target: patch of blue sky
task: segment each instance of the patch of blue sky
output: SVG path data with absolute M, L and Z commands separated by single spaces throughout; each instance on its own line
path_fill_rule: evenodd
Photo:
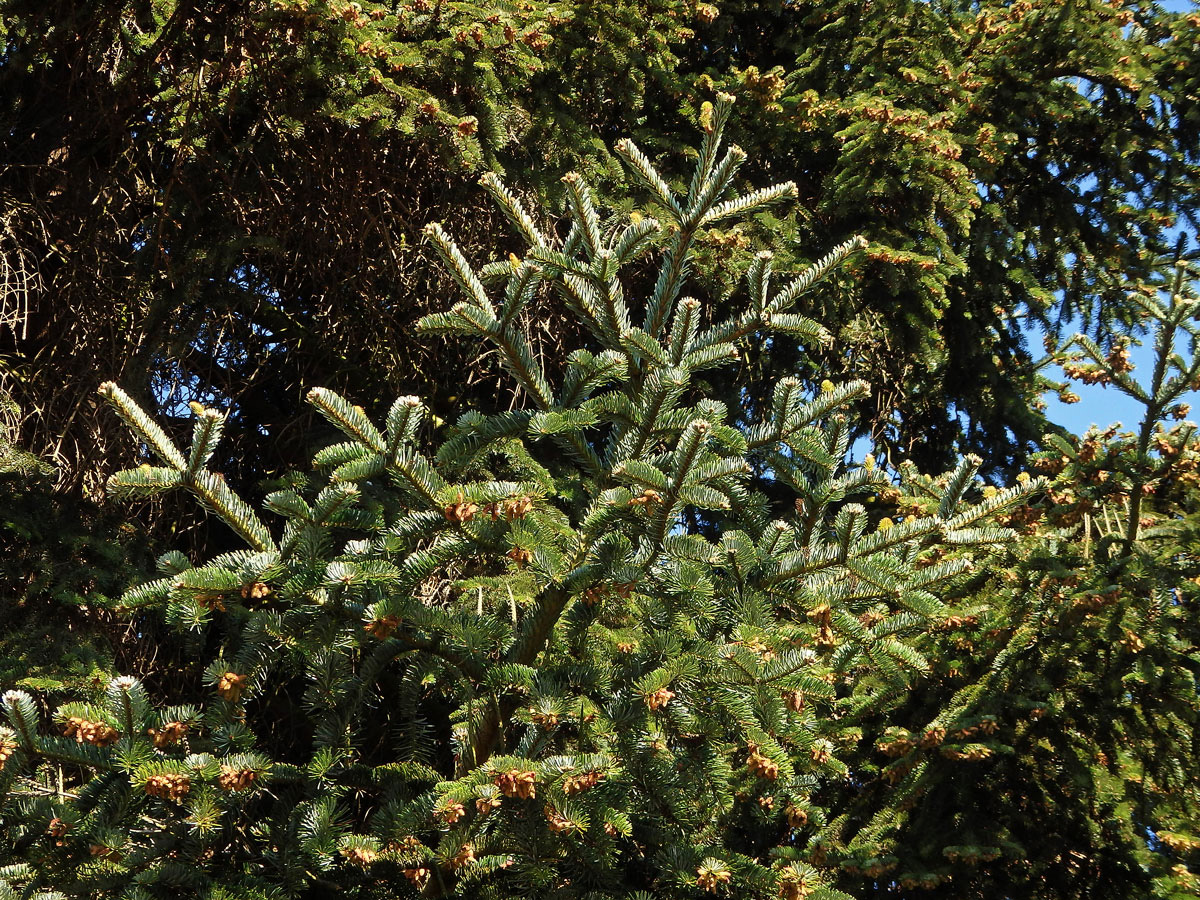
M 228 412 L 233 400 L 206 379 L 182 365 L 177 360 L 160 359 L 150 388 L 162 414 L 175 418 L 186 418 L 190 415 L 189 404 L 195 402 Z M 210 323 L 202 327 L 190 344 L 190 348 L 206 356 L 211 354 L 215 364 L 236 368 L 250 356 L 252 350 L 241 344 L 229 344 L 225 339 L 222 329 Z M 247 264 L 239 267 L 229 276 L 228 283 L 243 292 L 255 294 L 262 302 L 278 307 L 282 298 L 253 265 Z M 250 330 L 257 340 L 253 353 L 257 358 L 264 359 L 274 353 L 286 351 L 285 345 L 269 328 L 251 321 Z M 258 425 L 260 434 L 267 434 L 266 426 Z
M 1047 404 L 1047 419 L 1076 434 L 1082 434 L 1091 426 L 1105 427 L 1119 423 L 1130 431 L 1138 426 L 1144 413 L 1144 405 L 1113 386 L 1073 384 L 1071 390 L 1081 398 L 1078 403 L 1068 404 L 1061 402 L 1054 392 L 1047 393 L 1043 398 Z M 1149 339 L 1142 339 L 1140 344 L 1131 347 L 1130 358 L 1135 367 L 1131 377 L 1144 386 L 1148 385 L 1154 361 L 1154 349 Z M 1200 393 L 1193 391 L 1185 394 L 1180 401 L 1190 404 L 1195 411 L 1188 417 L 1194 421 L 1200 416 Z M 1190 349 L 1182 338 L 1176 338 L 1176 350 L 1186 360 L 1190 360 Z M 1055 378 L 1062 377 L 1061 369 L 1055 367 L 1046 374 Z

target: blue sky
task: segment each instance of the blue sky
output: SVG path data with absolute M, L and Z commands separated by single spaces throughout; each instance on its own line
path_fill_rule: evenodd
M 1105 426 L 1119 422 L 1129 429 L 1133 429 L 1139 424 L 1144 407 L 1115 388 L 1075 384 L 1071 389 L 1082 398 L 1080 402 L 1068 405 L 1060 402 L 1054 394 L 1045 395 L 1048 406 L 1047 415 L 1053 421 L 1079 435 L 1091 425 Z M 1142 385 L 1149 381 L 1153 355 L 1151 346 L 1132 347 L 1130 357 L 1136 368 L 1131 375 Z M 1200 394 L 1191 391 L 1182 399 L 1193 406 L 1193 412 L 1187 417 L 1193 421 L 1200 419 Z M 1187 349 L 1181 342 L 1176 348 L 1188 360 Z M 1058 377 L 1059 372 L 1046 372 L 1051 377 Z

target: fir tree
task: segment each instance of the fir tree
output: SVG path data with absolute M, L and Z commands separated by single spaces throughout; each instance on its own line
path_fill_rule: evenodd
M 497 177 L 483 182 L 527 248 L 476 270 L 441 225 L 425 229 L 463 294 L 456 306 L 421 321 L 423 332 L 471 336 L 496 355 L 514 385 L 507 412 L 465 414 L 426 451 L 432 422 L 419 398 L 397 398 L 380 424 L 340 394 L 316 387 L 307 400 L 344 438 L 316 454 L 312 472 L 287 474 L 264 505 L 283 525 L 275 528 L 210 466 L 226 418 L 196 403 L 191 447 L 186 453 L 115 383 L 100 389 L 153 459 L 112 477 L 111 489 L 139 497 L 184 489 L 237 535 L 245 548 L 193 563 L 177 551 L 160 558 L 161 577 L 128 591 L 126 605 L 158 612 L 191 636 L 204 661 L 202 703 L 165 705 L 132 677 L 115 678 L 103 694 L 59 706 L 49 727 L 27 693 L 4 695 L 5 828 L 20 863 L 3 876 L 23 889 L 73 896 L 322 896 L 337 887 L 354 896 L 606 897 L 843 896 L 830 885 L 838 869 L 888 870 L 888 861 L 847 856 L 834 845 L 843 812 L 825 801 L 862 775 L 846 765 L 859 739 L 863 685 L 887 698 L 934 665 L 923 651 L 932 630 L 952 617 L 955 590 L 979 563 L 1017 535 L 1000 522 L 1039 481 L 982 493 L 971 457 L 940 478 L 891 473 L 873 459 L 849 466 L 847 407 L 867 392 L 858 381 L 807 392 L 795 377 L 776 382 L 769 410 L 749 426 L 706 392 L 705 372 L 734 364 L 747 339 L 786 334 L 815 346 L 829 339 L 821 325 L 793 311 L 799 298 L 862 246 L 852 239 L 795 277 L 776 278 L 769 252 L 750 261 L 738 311 L 723 318 L 687 294 L 698 229 L 739 220 L 795 197 L 791 183 L 735 194 L 731 186 L 746 154 L 721 142 L 733 99 L 722 94 L 700 119 L 705 132 L 686 191 L 675 191 L 632 141 L 615 147 L 659 215 L 604 215 L 583 178 L 567 175 L 565 222 L 532 215 Z M 541 290 L 561 301 L 586 337 L 558 371 L 544 365 L 524 314 Z M 866 504 L 874 498 L 913 507 L 899 522 Z M 652 271 L 644 303 L 628 278 Z
M 1194 895 L 1200 838 L 1195 832 L 1200 721 L 1197 687 L 1200 639 L 1195 620 L 1198 566 L 1195 524 L 1200 448 L 1183 394 L 1200 386 L 1199 321 L 1195 276 L 1181 248 L 1151 263 L 1151 278 L 1130 285 L 1132 301 L 1142 309 L 1152 355 L 1144 372 L 1133 368 L 1129 335 L 1107 351 L 1079 334 L 1048 358 L 1061 360 L 1069 379 L 1122 392 L 1139 403 L 1144 413 L 1131 431 L 1115 425 L 1068 439 L 1053 435 L 1033 466 L 1052 479 L 1040 502 L 1009 521 L 1023 533 L 1011 556 L 964 586 L 963 602 L 925 649 L 936 666 L 904 695 L 889 696 L 860 681 L 863 740 L 855 767 L 868 786 L 845 786 L 833 804 L 845 811 L 831 839 L 849 857 L 891 858 L 890 880 L 929 897 L 1181 897 Z M 868 867 L 859 864 L 840 885 L 858 897 L 889 895 Z

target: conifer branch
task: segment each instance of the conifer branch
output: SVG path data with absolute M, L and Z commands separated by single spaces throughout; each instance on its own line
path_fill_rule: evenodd
M 423 416 L 423 405 L 418 397 L 408 395 L 399 397 L 395 400 L 387 415 L 387 443 L 384 453 L 390 460 L 397 451 L 401 443 L 414 441 Z
M 731 94 L 722 92 L 718 95 L 715 103 L 704 102 L 701 109 L 700 122 L 704 135 L 702 139 L 697 161 L 687 195 L 687 204 L 689 208 L 689 219 L 698 212 L 697 201 L 709 182 L 723 136 L 735 99 Z
M 127 492 L 152 493 L 178 486 L 186 487 L 205 507 L 216 514 L 255 550 L 276 549 L 269 531 L 252 509 L 225 484 L 223 476 L 202 468 L 202 461 L 210 455 L 218 436 L 222 417 L 213 411 L 200 408 L 195 434 L 200 442 L 193 450 L 191 464 L 186 460 L 165 434 L 140 408 L 131 398 L 112 382 L 106 382 L 100 389 L 102 396 L 112 404 L 122 419 L 168 463 L 169 469 L 146 467 L 116 473 L 109 481 L 113 487 Z
M 110 403 L 122 419 L 138 437 L 142 439 L 152 451 L 170 467 L 177 469 L 185 469 L 187 465 L 186 460 L 170 439 L 160 427 L 141 410 L 140 406 L 113 382 L 104 382 L 100 387 L 99 392 L 104 399 Z
M 496 174 L 489 172 L 481 177 L 480 182 L 530 246 L 539 249 L 549 247 L 546 240 L 518 198 L 507 188 Z
M 702 225 L 714 211 L 714 205 L 727 191 L 737 171 L 745 161 L 747 154 L 739 147 L 733 145 L 702 184 L 697 194 L 687 210 L 687 220 L 689 224 L 699 221 Z
M 793 181 L 758 190 L 744 196 L 726 201 L 710 208 L 701 217 L 699 225 L 710 226 L 736 216 L 744 218 L 767 209 L 782 202 L 793 200 L 798 196 L 798 190 Z
M 277 549 L 275 543 L 269 531 L 250 507 L 228 487 L 222 474 L 201 470 L 193 476 L 185 478 L 185 485 L 200 501 L 202 505 L 214 512 L 255 550 L 264 551 Z
M 668 340 L 670 365 L 678 367 L 682 364 L 685 356 L 694 344 L 699 321 L 700 302 L 693 298 L 684 298 L 677 306 Z
M 674 214 L 676 221 L 683 220 L 683 211 L 666 182 L 643 152 L 629 139 L 621 139 L 615 146 L 616 153 L 625 161 L 630 170 L 644 185 L 650 189 L 656 200 Z
M 604 247 L 600 227 L 599 217 L 594 206 L 590 189 L 578 173 L 570 172 L 561 179 L 567 188 L 567 197 L 569 206 L 574 215 L 574 221 L 579 227 L 579 234 L 590 261 L 595 259 Z
M 202 408 L 197 414 L 186 472 L 191 477 L 206 465 L 219 442 L 225 417 L 215 410 Z
M 770 309 L 773 313 L 782 312 L 790 308 L 799 297 L 825 278 L 853 254 L 867 246 L 866 240 L 860 236 L 856 236 L 839 245 L 793 280 L 771 300 Z
M 614 243 L 612 247 L 614 259 L 619 266 L 624 266 L 636 261 L 640 255 L 650 247 L 653 239 L 659 234 L 660 224 L 655 218 L 640 218 L 629 224 Z
M 773 255 L 770 251 L 762 251 L 756 254 L 747 271 L 746 278 L 747 286 L 754 312 L 761 319 L 767 308 L 769 287 L 771 275 Z
M 491 318 L 495 319 L 495 310 L 487 296 L 485 289 L 457 245 L 438 223 L 429 223 L 423 230 L 424 234 L 429 237 L 438 253 L 461 289 L 475 305 L 486 311 Z
M 505 295 L 505 300 L 499 322 L 502 329 L 509 329 L 531 300 L 542 277 L 544 271 L 538 266 L 528 262 L 521 262 L 509 280 Z
M 691 267 L 691 247 L 694 235 L 693 228 L 681 226 L 670 241 L 665 257 L 660 267 L 659 274 L 647 305 L 643 328 L 650 336 L 657 338 L 672 312 L 683 283 Z
M 361 407 L 354 406 L 337 394 L 324 388 L 313 388 L 306 394 L 306 400 L 332 424 L 348 436 L 376 453 L 384 452 L 385 447 L 384 437 L 369 420 Z

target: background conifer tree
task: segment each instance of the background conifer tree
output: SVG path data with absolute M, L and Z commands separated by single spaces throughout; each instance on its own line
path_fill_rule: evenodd
M 1199 444 L 1181 394 L 1198 384 L 1196 271 L 1177 251 L 1151 262 L 1153 275 L 1131 298 L 1145 313 L 1153 355 L 1135 371 L 1128 341 L 1106 350 L 1077 335 L 1058 354 L 1070 378 L 1123 392 L 1145 410 L 1131 431 L 1116 425 L 1069 439 L 1053 437 L 1033 467 L 1053 479 L 1041 502 L 1008 520 L 1022 535 L 1010 559 L 963 585 L 968 598 L 931 636 L 933 669 L 903 696 L 880 695 L 865 684 L 862 753 L 852 765 L 862 781 L 843 787 L 844 815 L 833 834 L 837 849 L 851 858 L 887 859 L 890 867 L 883 882 L 861 862 L 840 885 L 855 896 L 886 896 L 892 883 L 930 897 L 1188 896 L 1196 891 L 1197 730 L 1200 726 L 1197 683 L 1195 511 Z
M 405 338 L 416 318 L 447 303 L 453 289 L 422 254 L 419 230 L 431 217 L 446 220 L 466 247 L 499 246 L 503 223 L 470 187 L 472 170 L 501 171 L 514 189 L 555 210 L 564 171 L 583 171 L 603 197 L 620 166 L 609 145 L 631 134 L 678 189 L 690 175 L 689 142 L 671 137 L 722 89 L 744 98 L 731 135 L 750 152 L 752 180 L 796 182 L 800 203 L 760 220 L 782 264 L 799 268 L 858 233 L 871 243 L 848 278 L 803 298 L 804 310 L 838 335 L 841 357 L 777 338 L 769 352 L 750 342 L 748 376 L 722 389 L 725 402 L 742 406 L 748 386 L 795 374 L 815 385 L 832 372 L 873 385 L 858 422 L 892 450 L 934 467 L 970 451 L 1010 477 L 1044 430 L 1026 332 L 1031 325 L 1073 332 L 1078 312 L 1092 329 L 1129 321 L 1121 285 L 1195 204 L 1197 19 L 1145 2 L 722 2 L 475 3 L 226 0 L 216 4 L 2 0 L 0 34 L 0 138 L 8 165 L 0 175 L 0 362 L 5 386 L 26 411 L 21 437 L 29 449 L 60 464 L 63 490 L 113 471 L 132 447 L 89 398 L 95 371 L 110 371 L 181 440 L 188 431 L 186 402 L 218 403 L 229 412 L 221 469 L 248 482 L 297 466 L 311 453 L 304 384 L 356 391 L 366 408 L 383 408 L 396 393 L 421 393 L 443 419 L 495 400 L 498 372 L 471 366 L 471 344 L 429 350 Z M 764 238 L 749 224 L 700 230 L 695 291 L 717 307 Z M 441 362 L 474 372 L 471 384 L 446 387 L 438 377 Z M 536 307 L 553 334 L 571 323 Z M 184 513 L 172 507 L 160 520 L 168 532 Z

